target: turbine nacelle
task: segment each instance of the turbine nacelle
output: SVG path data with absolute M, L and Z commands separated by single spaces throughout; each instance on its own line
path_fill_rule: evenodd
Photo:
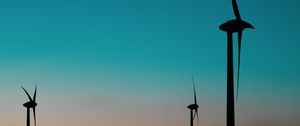
M 37 106 L 37 103 L 33 101 L 30 101 L 23 104 L 23 106 L 27 108 L 33 108 Z
M 219 28 L 220 30 L 231 33 L 236 32 L 240 32 L 247 28 L 251 29 L 255 29 L 254 26 L 253 26 L 249 23 L 245 21 L 236 19 L 232 19 L 234 20 L 230 20 L 220 25 Z
M 199 105 L 195 104 L 190 104 L 192 105 L 187 106 L 187 108 L 194 110 L 198 109 Z

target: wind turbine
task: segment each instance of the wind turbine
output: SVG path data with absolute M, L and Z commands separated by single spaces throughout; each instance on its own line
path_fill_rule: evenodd
M 25 92 L 27 95 L 29 99 L 30 100 L 22 105 L 27 108 L 27 125 L 25 126 L 30 126 L 30 108 L 31 108 L 33 109 L 34 121 L 35 126 L 36 126 L 36 119 L 35 108 L 37 104 L 36 101 L 36 96 L 37 86 L 35 86 L 35 90 L 33 98 L 33 100 L 26 90 L 22 87 L 22 88 Z
M 235 126 L 234 107 L 234 80 L 233 53 L 233 42 L 232 37 L 233 33 L 238 33 L 238 66 L 237 85 L 237 99 L 238 97 L 239 79 L 240 63 L 240 59 L 241 45 L 243 29 L 244 30 L 248 28 L 253 29 L 255 28 L 248 22 L 242 20 L 239 11 L 238 6 L 236 0 L 232 0 L 232 3 L 233 9 L 236 19 L 230 20 L 220 25 L 219 28 L 221 30 L 227 32 L 227 126 Z
M 196 116 L 197 116 L 197 125 L 198 123 L 198 117 L 199 119 L 198 114 L 198 109 L 199 105 L 197 103 L 196 93 L 195 88 L 195 84 L 193 76 L 192 77 L 193 84 L 194 94 L 194 104 L 192 104 L 186 107 L 189 109 L 190 109 L 190 126 L 193 126 L 193 122 Z

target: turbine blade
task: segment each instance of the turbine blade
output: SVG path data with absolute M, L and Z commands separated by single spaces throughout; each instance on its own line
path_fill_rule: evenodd
M 197 103 L 196 92 L 195 87 L 195 83 L 193 75 L 192 76 L 193 85 L 194 93 L 194 101 L 196 105 Z
M 35 107 L 33 107 L 34 122 L 35 126 L 36 126 L 36 118 Z
M 196 115 L 195 111 L 193 115 L 193 121 L 195 119 Z
M 238 101 L 239 90 L 239 86 L 240 72 L 240 55 L 241 51 L 242 37 L 242 31 L 240 32 L 238 32 L 238 68 L 237 83 L 237 93 L 236 100 Z
M 22 87 L 23 91 L 24 90 L 28 97 L 30 101 L 34 101 L 32 99 L 26 90 Z
M 37 86 L 35 84 L 35 90 L 33 98 L 34 103 L 36 100 L 36 96 Z
M 238 20 L 242 20 L 241 19 L 238 7 L 237 2 L 236 0 L 232 0 L 232 4 L 235 16 Z
M 195 115 L 194 113 L 192 118 L 194 121 Z

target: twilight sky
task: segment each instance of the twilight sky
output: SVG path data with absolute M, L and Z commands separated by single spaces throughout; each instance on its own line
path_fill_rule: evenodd
M 199 104 L 200 126 L 225 126 L 226 90 L 226 34 L 217 28 L 220 24 L 234 17 L 230 0 L 60 0 L 11 0 L 0 2 L 0 126 L 25 126 L 25 115 L 26 109 L 22 106 L 28 99 L 20 86 L 24 86 L 32 95 L 34 88 L 35 80 L 38 84 L 37 101 L 37 126 L 99 126 L 188 126 L 189 112 L 186 106 L 193 102 L 190 72 L 194 73 Z M 237 126 L 300 126 L 300 119 L 300 56 L 300 25 L 300 0 L 238 0 L 241 15 L 243 19 L 252 23 L 257 28 L 253 30 L 246 30 L 244 34 L 241 61 L 240 100 L 237 104 L 236 113 Z

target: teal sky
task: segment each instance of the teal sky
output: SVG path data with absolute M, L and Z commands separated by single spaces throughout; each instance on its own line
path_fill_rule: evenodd
M 0 101 L 0 125 L 18 126 L 25 125 L 25 108 L 21 105 L 28 100 L 20 87 L 23 86 L 32 93 L 36 80 L 38 87 L 38 102 L 37 111 L 38 125 L 47 126 L 82 126 L 88 124 L 92 126 L 136 126 L 140 125 L 153 126 L 187 126 L 189 113 L 187 106 L 193 102 L 192 93 L 192 85 L 190 73 L 194 74 L 197 85 L 197 93 L 200 106 L 200 125 L 211 126 L 225 125 L 226 89 L 226 34 L 218 29 L 219 25 L 234 17 L 230 0 L 93 0 L 37 0 L 27 1 L 11 0 L 0 2 Z M 255 26 L 256 30 L 246 30 L 244 34 L 241 61 L 240 99 L 237 105 L 237 125 L 242 126 L 298 126 L 300 114 L 300 75 L 300 40 L 299 35 L 300 23 L 300 0 L 238 0 L 240 11 L 242 18 Z

